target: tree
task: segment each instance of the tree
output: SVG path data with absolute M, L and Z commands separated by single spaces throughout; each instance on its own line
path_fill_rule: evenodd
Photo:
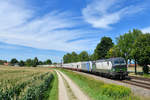
M 8 62 L 6 60 L 0 60 L 0 65 L 5 65 L 3 64 Z
M 39 65 L 43 65 L 44 63 L 41 61 L 39 61 Z
M 18 63 L 18 60 L 16 58 L 12 58 L 14 59 L 11 59 L 10 63 L 12 64 L 10 65 L 14 65 L 13 66 Z
M 58 63 L 55 62 L 52 64 L 56 65 Z
M 134 29 L 133 28 L 133 32 L 129 31 L 130 32 L 123 34 L 125 35 L 121 35 L 118 39 L 117 37 L 117 47 L 119 48 L 120 56 L 122 56 L 125 60 L 128 65 L 128 60 L 130 60 L 130 62 L 133 58 L 134 62 L 136 63 L 136 59 L 133 52 L 134 48 L 133 44 L 134 44 L 136 40 L 142 33 L 140 30 Z M 136 65 L 135 63 L 135 71 L 136 73 Z
M 79 55 L 79 61 L 89 61 L 89 56 L 87 52 L 86 51 L 82 51 Z
M 134 45 L 135 49 L 134 48 L 134 53 L 137 55 L 136 58 L 139 65 L 143 66 L 143 71 L 144 73 L 148 73 L 149 71 L 149 67 L 148 66 L 150 63 L 150 35 L 148 32 L 147 34 L 143 34 L 137 38 L 137 39 Z
M 119 51 L 119 47 L 118 49 L 117 45 L 116 45 L 111 48 L 110 49 L 107 53 L 107 56 L 105 57 L 109 58 L 120 57 L 121 56 Z
M 68 63 L 68 59 L 67 54 L 63 56 L 63 63 Z
M 25 63 L 22 59 L 19 63 L 19 66 L 25 66 Z
M 111 38 L 109 37 L 103 37 L 100 42 L 97 46 L 95 50 L 94 51 L 94 55 L 93 55 L 95 60 L 102 59 L 102 58 L 106 58 L 107 54 L 107 52 L 108 52 L 110 48 L 112 48 L 114 44 L 113 43 Z
M 25 63 L 25 65 L 30 67 L 33 66 L 33 62 L 32 59 L 27 59 Z
M 33 65 L 31 66 L 35 67 L 39 64 L 38 59 L 36 56 L 33 61 Z
M 136 69 L 137 65 L 137 61 L 138 57 L 135 51 L 137 50 L 135 50 L 136 46 L 134 45 L 138 37 L 139 37 L 143 34 L 142 33 L 141 31 L 137 29 L 133 29 L 133 31 L 131 35 L 132 35 L 132 43 L 131 50 L 131 54 L 129 59 L 133 59 L 134 60 L 135 68 L 135 74 L 137 74 L 137 67 Z
M 71 62 L 78 62 L 79 60 L 78 54 L 76 52 L 72 52 L 71 55 Z
M 45 64 L 49 65 L 53 63 L 52 62 L 49 58 L 48 60 L 46 60 L 44 64 Z
M 67 54 L 63 56 L 63 62 L 66 63 L 71 63 L 71 55 L 72 54 L 68 53 Z
M 94 53 L 90 55 L 89 56 L 89 60 L 93 61 L 97 59 L 93 59 L 95 58 Z
M 130 56 L 131 51 L 132 39 L 131 34 L 129 33 L 124 33 L 126 34 L 122 35 L 118 38 L 117 39 L 117 46 L 119 47 L 120 53 L 123 58 L 125 58 L 126 63 L 128 64 L 128 60 Z

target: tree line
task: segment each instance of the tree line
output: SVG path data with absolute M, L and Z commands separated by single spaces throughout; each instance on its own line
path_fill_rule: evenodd
M 90 55 L 85 51 L 83 51 L 79 54 L 75 53 L 77 52 L 67 53 L 68 54 L 64 55 L 63 60 L 64 63 L 79 62 L 80 61 L 89 61 L 90 59 Z
M 68 53 L 65 55 L 64 55 L 63 59 L 64 63 L 68 63 L 82 61 L 87 61 L 92 60 L 90 61 L 96 60 L 109 58 L 118 57 L 122 57 L 125 59 L 126 63 L 133 61 L 135 64 L 135 73 L 137 73 L 136 69 L 136 65 L 138 64 L 143 67 L 143 71 L 144 73 L 148 73 L 149 69 L 148 65 L 150 65 L 150 33 L 144 33 L 141 31 L 137 29 L 133 29 L 133 30 L 126 33 L 116 38 L 116 44 L 114 43 L 110 37 L 102 37 L 100 41 L 97 45 L 95 49 L 93 54 L 89 54 L 85 51 L 83 51 L 79 54 L 75 53 L 77 52 Z
M 7 60 L 0 60 L 0 65 L 4 65 L 4 63 L 7 63 Z
M 37 59 L 39 58 L 35 57 L 34 59 L 27 59 L 26 61 L 20 60 L 19 62 L 16 58 L 10 59 L 12 60 L 8 63 L 13 66 L 17 65 L 23 67 L 21 66 L 33 67 L 37 67 L 37 65 L 48 65 L 52 64 L 52 61 L 49 59 L 45 60 L 47 61 L 41 61 Z M 6 60 L 5 62 L 7 62 Z M 4 64 L 3 62 L 2 64 Z

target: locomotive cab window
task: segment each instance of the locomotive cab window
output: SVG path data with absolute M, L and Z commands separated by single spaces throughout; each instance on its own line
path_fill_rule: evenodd
M 126 64 L 124 59 L 116 59 L 114 62 L 115 65 L 122 65 Z

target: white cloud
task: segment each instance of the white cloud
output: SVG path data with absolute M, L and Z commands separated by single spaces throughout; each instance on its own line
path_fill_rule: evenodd
M 145 27 L 147 28 L 143 28 L 142 31 L 144 33 L 150 33 L 150 27 Z
M 22 7 L 24 6 L 19 6 L 19 4 L 10 2 L 11 0 L 6 0 L 0 1 L 0 41 L 5 43 L 19 45 L 31 47 L 35 48 L 46 49 L 56 50 L 67 51 L 71 51 L 78 50 L 78 51 L 91 49 L 89 45 L 91 43 L 92 39 L 87 39 L 69 42 L 67 41 L 82 37 L 82 35 L 86 33 L 85 32 L 84 30 L 76 29 L 68 29 L 70 28 L 74 28 L 78 25 L 81 24 L 71 20 L 72 16 L 67 16 L 71 14 L 68 12 L 51 11 L 50 13 L 46 14 L 43 16 L 34 16 L 36 15 L 34 9 L 29 9 Z
M 87 5 L 82 11 L 83 17 L 83 19 L 94 27 L 97 28 L 111 28 L 111 25 L 116 23 L 124 17 L 130 14 L 133 14 L 138 12 L 142 10 L 143 10 L 142 4 L 141 6 L 137 5 L 130 5 L 123 7 L 120 6 L 120 5 L 125 2 L 121 0 L 92 0 L 92 2 Z
M 1 1 L 0 2 L 0 30 L 4 30 L 15 27 L 16 26 L 24 23 L 27 19 L 31 17 L 32 13 L 32 11 L 24 9 L 20 7 L 16 6 L 16 4 L 12 3 L 12 4 L 9 2 L 3 0 Z

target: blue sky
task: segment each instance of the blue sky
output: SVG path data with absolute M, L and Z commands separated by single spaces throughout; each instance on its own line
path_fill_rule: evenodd
M 115 38 L 124 33 L 135 28 L 140 29 L 144 32 L 150 32 L 150 11 L 149 7 L 150 1 L 148 0 L 0 0 L 0 59 L 4 59 L 9 60 L 12 58 L 16 58 L 20 60 L 24 60 L 28 58 L 32 58 L 37 57 L 41 60 L 45 60 L 49 58 L 53 60 L 53 62 L 59 62 L 65 53 L 75 51 L 79 53 L 84 50 L 89 51 L 87 52 L 92 53 L 95 48 L 101 37 L 108 36 L 112 38 L 115 43 Z

